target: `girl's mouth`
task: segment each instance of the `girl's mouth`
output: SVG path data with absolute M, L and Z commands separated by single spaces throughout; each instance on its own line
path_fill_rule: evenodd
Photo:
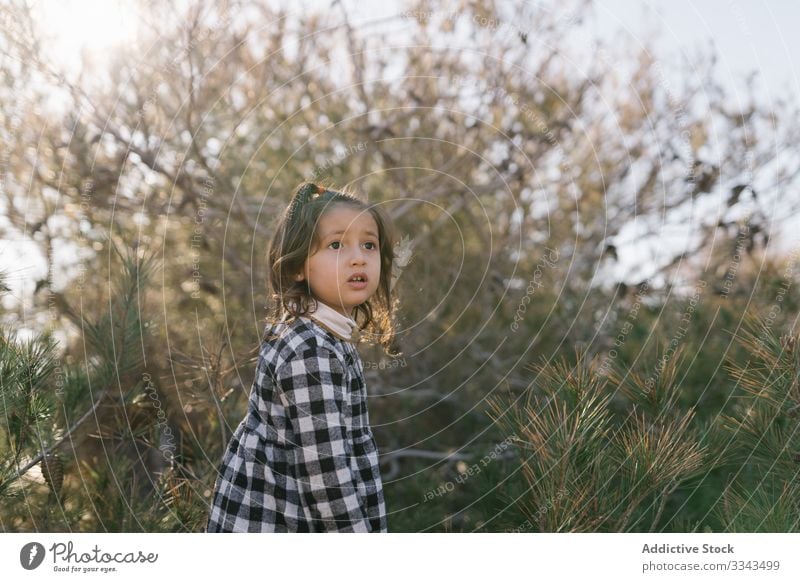
M 368 278 L 365 273 L 356 273 L 348 279 L 347 283 L 351 288 L 358 289 L 362 289 L 366 288 L 368 282 Z

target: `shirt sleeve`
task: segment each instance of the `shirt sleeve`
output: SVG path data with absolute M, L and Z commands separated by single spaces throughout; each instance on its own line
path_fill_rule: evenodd
M 280 366 L 275 372 L 281 401 L 294 434 L 295 441 L 289 449 L 293 457 L 301 499 L 309 507 L 314 524 L 324 531 L 369 532 L 369 525 L 356 490 L 356 483 L 351 468 L 352 449 L 347 435 L 345 417 L 348 412 L 345 399 L 345 375 L 343 365 L 333 352 L 323 348 L 302 357 L 294 357 Z

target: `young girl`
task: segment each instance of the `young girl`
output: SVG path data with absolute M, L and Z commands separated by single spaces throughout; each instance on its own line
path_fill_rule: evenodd
M 264 333 L 246 415 L 230 440 L 220 466 L 207 527 L 207 532 L 387 532 L 386 512 L 376 445 L 369 423 L 366 388 L 361 360 L 355 346 L 362 330 L 371 329 L 387 353 L 394 335 L 391 286 L 394 240 L 393 227 L 383 212 L 351 195 L 308 183 L 301 185 L 282 217 L 269 249 L 270 289 L 275 306 Z

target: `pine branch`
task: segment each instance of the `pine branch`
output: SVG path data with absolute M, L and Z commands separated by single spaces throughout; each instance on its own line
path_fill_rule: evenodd
M 86 412 L 83 416 L 74 423 L 64 435 L 55 444 L 48 448 L 43 448 L 41 453 L 39 454 L 17 472 L 12 481 L 16 481 L 20 478 L 35 465 L 42 461 L 45 456 L 56 451 L 66 442 L 71 439 L 74 432 L 89 418 L 95 413 L 106 397 L 109 392 L 103 391 L 91 409 Z

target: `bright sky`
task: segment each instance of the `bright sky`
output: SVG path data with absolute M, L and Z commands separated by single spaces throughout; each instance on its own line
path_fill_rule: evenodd
M 135 3 L 130 0 L 38 0 L 33 3 L 35 15 L 43 33 L 47 35 L 52 42 L 53 54 L 55 59 L 68 68 L 74 69 L 79 65 L 82 51 L 88 57 L 102 63 L 111 48 L 125 43 L 135 37 L 139 24 L 138 20 L 135 16 Z
M 599 20 L 592 30 L 605 38 L 614 38 L 620 28 L 624 35 L 640 39 L 652 39 L 651 30 L 662 29 L 659 45 L 666 53 L 691 52 L 711 40 L 718 50 L 723 68 L 729 73 L 731 81 L 749 71 L 756 70 L 770 90 L 777 91 L 790 82 L 794 92 L 800 96 L 800 81 L 796 68 L 800 47 L 800 36 L 796 32 L 796 25 L 800 20 L 800 2 L 792 0 L 595 0 L 595 11 Z M 125 42 L 135 36 L 139 24 L 132 0 L 39 0 L 34 2 L 44 29 L 53 36 L 58 45 L 57 57 L 72 66 L 78 62 L 80 48 L 85 47 L 93 58 L 102 58 L 108 47 Z M 360 0 L 345 0 L 352 18 L 357 19 L 365 15 L 386 14 L 387 4 L 397 6 L 398 11 L 405 9 L 402 2 L 388 2 L 375 6 Z M 299 4 L 332 9 L 332 0 L 305 0 Z M 529 2 L 559 10 L 562 3 L 556 0 Z
M 795 0 L 700 0 L 691 1 L 647 0 L 640 2 L 625 0 L 596 0 L 598 24 L 595 28 L 601 35 L 614 35 L 620 28 L 633 38 L 653 38 L 649 31 L 659 27 L 662 31 L 657 45 L 666 53 L 692 55 L 698 47 L 707 48 L 710 41 L 718 51 L 720 69 L 727 74 L 723 80 L 733 85 L 748 72 L 757 71 L 768 93 L 780 93 L 787 85 L 795 96 L 800 95 L 800 76 L 797 69 L 800 57 L 800 36 L 796 32 L 800 17 L 800 3 Z
M 800 91 L 800 36 L 795 31 L 800 18 L 800 2 L 793 0 L 715 0 L 689 1 L 647 0 L 637 3 L 624 0 L 596 0 L 597 23 L 591 28 L 600 36 L 611 39 L 623 36 L 636 40 L 649 39 L 655 43 L 657 55 L 678 63 L 683 55 L 690 64 L 697 52 L 706 52 L 713 47 L 718 55 L 717 67 L 720 81 L 731 91 L 731 101 L 747 101 L 742 91 L 745 79 L 751 72 L 756 74 L 756 92 L 760 102 L 768 107 L 779 97 L 797 102 Z M 783 217 L 776 206 L 773 219 L 784 221 L 776 229 L 771 245 L 774 251 L 786 253 L 800 244 L 800 217 Z M 629 255 L 629 262 L 641 262 L 642 254 Z

